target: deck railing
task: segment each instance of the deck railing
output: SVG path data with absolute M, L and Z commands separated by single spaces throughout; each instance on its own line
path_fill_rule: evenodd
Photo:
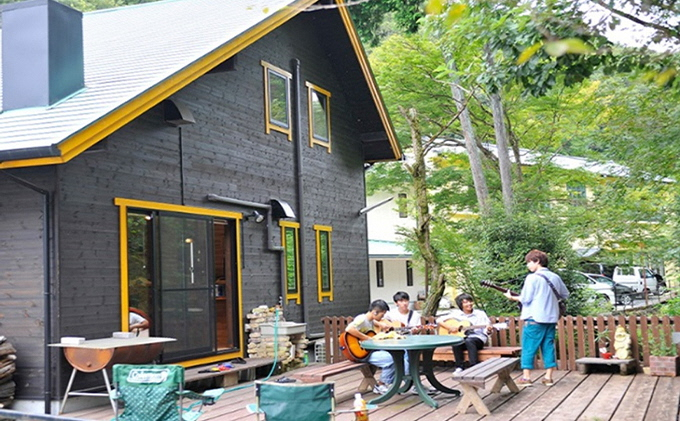
M 641 366 L 649 366 L 650 340 L 658 343 L 663 340 L 669 345 L 672 343 L 672 332 L 680 332 L 680 317 L 636 316 L 570 316 L 562 317 L 557 326 L 557 338 L 556 347 L 559 370 L 575 370 L 577 358 L 599 356 L 600 344 L 596 343 L 600 332 L 606 332 L 610 342 L 609 351 L 614 353 L 615 330 L 618 325 L 624 326 L 631 337 L 631 350 L 633 358 L 639 361 Z M 346 316 L 322 317 L 325 333 L 325 363 L 339 362 L 345 359 L 340 350 L 337 337 L 354 318 Z M 492 323 L 508 323 L 508 329 L 494 331 L 490 339 L 493 346 L 519 346 L 523 325 L 518 317 L 490 317 Z M 422 319 L 423 324 L 433 324 L 434 316 Z M 536 368 L 542 367 L 542 361 L 538 358 Z

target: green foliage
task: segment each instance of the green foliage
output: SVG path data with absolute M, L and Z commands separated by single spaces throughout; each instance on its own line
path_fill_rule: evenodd
M 365 2 L 349 8 L 351 15 L 363 44 L 376 47 L 386 34 L 380 30 L 383 23 L 387 17 L 393 20 L 397 28 L 405 33 L 413 33 L 417 32 L 420 20 L 423 16 L 422 11 L 422 0 L 377 0 Z
M 443 64 L 441 52 L 431 40 L 419 34 L 412 35 L 393 35 L 372 51 L 369 58 L 399 137 L 404 147 L 410 146 L 410 129 L 399 111 L 397 107 L 416 108 L 419 114 L 425 116 L 421 124 L 422 133 L 426 135 L 434 132 L 457 112 L 451 97 L 449 86 L 436 79 L 437 68 Z
M 468 13 L 451 24 L 447 21 L 448 9 L 444 9 L 441 14 L 429 17 L 430 26 L 446 50 L 451 51 L 459 68 L 468 70 L 468 63 L 475 65 L 480 70 L 470 75 L 488 92 L 503 91 L 513 84 L 521 86 L 524 95 L 542 96 L 555 86 L 559 78 L 567 86 L 574 85 L 589 77 L 597 66 L 609 59 L 608 49 L 600 54 L 584 54 L 583 50 L 594 50 L 608 44 L 606 39 L 591 33 L 583 22 L 583 12 L 574 8 L 567 2 L 554 1 L 547 4 L 539 2 L 525 3 L 514 1 L 481 2 L 468 2 Z M 462 50 L 459 45 L 472 44 L 478 46 L 475 55 Z M 548 9 L 550 13 L 542 12 L 542 8 Z M 530 55 L 526 54 L 527 49 L 531 51 Z M 449 7 L 458 7 L 456 3 Z
M 671 343 L 670 338 L 666 338 L 662 335 L 657 339 L 650 335 L 648 342 L 649 350 L 651 355 L 656 356 L 677 356 L 677 346 Z
M 547 215 L 542 215 L 536 212 L 517 212 L 513 216 L 497 210 L 491 217 L 478 219 L 467 227 L 469 237 L 477 240 L 472 247 L 475 259 L 471 272 L 471 279 L 476 280 L 488 279 L 497 284 L 518 292 L 527 273 L 524 257 L 531 249 L 538 249 L 546 252 L 550 259 L 550 266 L 552 270 L 575 267 L 577 259 L 571 247 L 569 235 L 564 226 Z M 515 310 L 514 305 L 494 291 L 490 292 L 475 288 L 480 296 L 478 300 L 483 301 L 487 310 L 494 314 L 505 314 Z M 574 297 L 568 300 L 568 310 L 570 314 L 581 314 L 589 301 L 585 289 L 576 287 L 570 276 L 564 275 L 563 280 Z
M 670 317 L 676 316 L 680 316 L 680 296 L 678 296 L 677 291 L 674 297 L 668 300 L 661 305 L 659 309 L 659 314 L 666 315 Z
M 599 331 L 595 334 L 595 338 L 596 343 L 599 343 L 608 346 L 610 342 L 610 333 L 609 329 L 604 328 L 606 329 Z

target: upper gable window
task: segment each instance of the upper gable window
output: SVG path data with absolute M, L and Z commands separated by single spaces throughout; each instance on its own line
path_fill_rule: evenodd
M 286 134 L 289 140 L 292 140 L 291 119 L 290 90 L 291 73 L 285 71 L 264 61 L 261 61 L 264 71 L 265 99 L 265 117 L 266 133 L 268 134 L 273 130 Z
M 331 137 L 330 114 L 330 104 L 329 104 L 331 93 L 309 82 L 305 82 L 308 89 L 309 126 L 310 134 L 310 146 L 316 144 L 327 148 L 327 152 L 331 153 Z

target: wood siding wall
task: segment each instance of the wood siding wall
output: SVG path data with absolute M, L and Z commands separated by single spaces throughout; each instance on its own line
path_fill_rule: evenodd
M 44 196 L 38 192 L 0 175 L 0 274 L 0 335 L 5 335 L 17 351 L 17 370 L 13 375 L 19 392 L 38 399 L 41 395 L 44 385 L 44 355 L 46 343 L 51 340 L 44 340 L 44 258 L 43 243 L 45 235 L 44 228 Z M 53 178 L 53 171 L 26 169 L 11 173 L 41 189 L 49 191 L 54 189 Z
M 328 54 L 320 47 L 310 14 L 301 15 L 239 53 L 235 71 L 207 74 L 173 96 L 191 109 L 197 123 L 180 129 L 165 124 L 160 104 L 107 138 L 94 150 L 85 152 L 68 163 L 55 167 L 36 168 L 37 173 L 56 175 L 55 206 L 58 255 L 55 280 L 58 291 L 55 312 L 59 321 L 53 339 L 73 335 L 95 338 L 105 337 L 120 329 L 120 282 L 118 208 L 113 202 L 116 197 L 174 204 L 201 207 L 245 212 L 249 209 L 205 201 L 209 193 L 265 204 L 273 197 L 287 201 L 305 221 L 299 232 L 304 246 L 306 271 L 303 275 L 303 305 L 286 304 L 284 316 L 289 320 L 308 321 L 310 332 L 322 334 L 321 316 L 342 312 L 364 312 L 369 302 L 367 240 L 365 217 L 358 216 L 358 210 L 365 206 L 362 144 L 355 124 L 361 116 L 354 115 L 340 85 L 344 64 L 331 62 Z M 292 72 L 291 59 L 300 59 L 302 72 L 302 158 L 304 202 L 299 209 L 295 174 L 295 144 L 279 133 L 264 134 L 263 60 Z M 243 314 L 260 305 L 275 305 L 280 294 L 281 276 L 280 253 L 267 250 L 267 231 L 264 223 L 244 222 L 242 240 Z M 331 91 L 332 154 L 322 147 L 309 148 L 305 80 Z M 317 291 L 314 223 L 332 226 L 334 302 L 317 303 Z M 15 234 L 28 226 L 22 245 L 33 253 L 40 248 L 40 197 L 22 193 L 30 203 L 16 204 L 9 211 L 16 222 L 2 224 L 2 229 Z M 40 317 L 21 319 L 18 312 L 14 321 L 2 324 L 7 328 L 37 323 L 27 330 L 27 349 L 18 355 L 38 376 L 42 374 Z M 40 298 L 41 270 L 39 260 L 31 262 L 30 273 L 24 270 L 20 249 L 2 257 L 14 265 L 10 277 L 22 272 L 33 285 L 29 292 Z M 59 364 L 53 395 L 63 395 L 71 368 L 57 352 Z M 102 385 L 99 375 L 78 375 L 74 389 Z M 19 386 L 18 397 L 38 398 L 41 385 Z M 40 301 L 19 304 L 23 314 L 42 311 Z M 180 175 L 180 138 L 183 147 L 184 189 Z

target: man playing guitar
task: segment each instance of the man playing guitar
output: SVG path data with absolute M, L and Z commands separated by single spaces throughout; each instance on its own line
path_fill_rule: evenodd
M 394 294 L 393 299 L 396 305 L 396 309 L 388 311 L 384 319 L 388 321 L 395 327 L 409 330 L 410 333 L 414 333 L 421 329 L 421 315 L 419 312 L 409 309 L 410 303 L 410 298 L 409 294 L 403 291 L 399 291 Z M 405 372 L 409 373 L 409 366 L 408 353 L 404 352 L 404 362 Z M 432 394 L 437 392 L 435 388 L 428 389 L 428 393 Z M 417 390 L 414 387 L 411 391 L 412 394 L 418 394 Z
M 381 321 L 389 309 L 388 304 L 383 300 L 379 299 L 372 302 L 367 313 L 356 316 L 345 329 L 346 332 L 362 341 L 372 339 L 367 333 L 387 329 L 390 325 Z M 365 361 L 382 369 L 380 379 L 374 388 L 373 392 L 381 395 L 386 393 L 388 389 L 388 385 L 392 384 L 395 378 L 395 371 L 394 362 L 389 352 L 380 350 L 371 352 Z
M 419 312 L 413 310 L 409 310 L 410 300 L 409 294 L 403 291 L 400 291 L 394 294 L 393 299 L 397 308 L 388 312 L 385 317 L 385 319 L 395 324 L 399 322 L 399 327 L 416 327 L 421 325 L 421 316 Z
M 474 302 L 473 297 L 466 293 L 462 293 L 456 297 L 455 301 L 459 309 L 455 309 L 449 313 L 437 318 L 436 322 L 440 329 L 444 329 L 449 332 L 457 334 L 464 330 L 466 325 L 475 328 L 467 330 L 464 342 L 458 345 L 452 346 L 455 360 L 456 372 L 464 370 L 464 351 L 467 349 L 470 367 L 478 363 L 478 351 L 484 347 L 488 340 L 488 335 L 493 328 L 488 317 L 485 312 L 474 308 Z

